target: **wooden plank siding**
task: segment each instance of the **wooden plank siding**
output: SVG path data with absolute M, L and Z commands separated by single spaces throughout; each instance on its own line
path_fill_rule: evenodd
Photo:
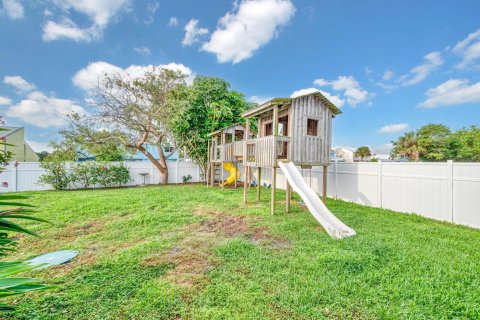
M 292 100 L 292 148 L 291 160 L 296 164 L 301 165 L 328 165 L 330 161 L 331 131 L 331 123 L 333 114 L 331 110 L 324 105 L 318 97 L 311 95 L 298 98 Z M 317 136 L 311 136 L 307 134 L 307 123 L 308 119 L 318 120 Z

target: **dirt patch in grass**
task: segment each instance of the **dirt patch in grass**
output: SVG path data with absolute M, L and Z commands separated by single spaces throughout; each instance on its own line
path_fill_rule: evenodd
M 173 268 L 167 273 L 166 277 L 175 284 L 191 288 L 199 288 L 207 279 L 206 273 L 216 265 L 217 261 L 213 251 L 214 247 L 229 238 L 240 236 L 253 242 L 258 245 L 263 245 L 271 247 L 281 250 L 292 247 L 288 241 L 270 235 L 266 227 L 252 227 L 248 224 L 254 220 L 252 217 L 237 215 L 230 215 L 223 212 L 201 207 L 194 208 L 193 213 L 203 219 L 200 222 L 187 226 L 184 230 L 186 236 L 167 252 L 163 254 L 146 256 L 141 263 L 142 266 L 149 267 L 157 266 L 161 264 L 172 264 Z
M 106 221 L 102 220 L 92 220 L 92 221 L 69 225 L 62 228 L 59 232 L 54 235 L 54 239 L 58 240 L 62 240 L 77 239 L 77 238 L 102 231 L 105 227 Z
M 140 264 L 145 267 L 152 267 L 164 264 L 172 264 L 172 268 L 166 275 L 167 279 L 173 283 L 183 286 L 192 288 L 199 287 L 206 279 L 206 272 L 215 266 L 216 261 L 213 255 L 213 247 L 222 240 L 213 233 L 198 231 L 195 232 L 188 232 L 188 235 L 167 252 L 159 255 L 156 254 L 145 257 Z
M 247 238 L 252 242 L 256 244 L 265 245 L 270 246 L 278 250 L 283 250 L 291 248 L 291 243 L 284 239 L 277 237 L 271 235 L 266 227 L 257 227 L 253 228 L 252 232 Z

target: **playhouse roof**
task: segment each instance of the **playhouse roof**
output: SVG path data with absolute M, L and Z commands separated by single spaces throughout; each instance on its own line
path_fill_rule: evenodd
M 325 96 L 319 92 L 314 92 L 316 93 L 312 93 L 292 98 L 275 98 L 262 104 L 257 107 L 242 114 L 243 117 L 247 118 L 254 117 L 265 112 L 270 110 L 277 106 L 281 106 L 290 104 L 295 99 L 301 98 L 307 96 L 315 96 L 319 98 L 325 105 L 327 107 L 332 111 L 335 116 L 343 112 L 329 100 Z
M 237 127 L 242 127 L 240 128 L 245 129 L 245 126 L 241 123 L 236 123 L 231 125 L 218 130 L 212 132 L 207 135 L 208 136 L 213 136 L 218 134 L 229 129 Z

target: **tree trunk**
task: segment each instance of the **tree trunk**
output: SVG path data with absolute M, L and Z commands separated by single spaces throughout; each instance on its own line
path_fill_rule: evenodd
M 167 184 L 168 182 L 168 167 L 166 162 L 166 158 L 161 147 L 158 145 L 157 144 L 157 148 L 159 155 L 159 161 L 158 161 L 163 170 L 160 170 L 160 184 Z
M 168 168 L 166 165 L 165 159 L 162 151 L 160 157 L 160 161 L 158 161 L 147 151 L 143 145 L 140 146 L 136 146 L 149 160 L 159 171 L 160 175 L 160 184 L 166 184 L 168 181 Z M 161 161 L 163 155 L 163 164 Z

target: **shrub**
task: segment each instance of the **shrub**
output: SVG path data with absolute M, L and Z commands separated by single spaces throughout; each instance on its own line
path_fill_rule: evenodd
M 129 170 L 123 165 L 111 165 L 105 162 L 98 162 L 90 161 L 79 163 L 72 163 L 68 169 L 66 162 L 53 161 L 42 162 L 41 167 L 47 171 L 39 178 L 39 183 L 50 185 L 56 190 L 61 190 L 68 189 L 71 184 L 80 188 L 88 188 L 97 185 L 99 185 L 105 188 L 115 186 L 122 186 L 130 181 L 130 177 Z
M 184 176 L 186 175 L 182 176 L 183 183 L 187 183 L 193 178 L 190 174 L 186 176 Z
M 56 190 L 62 190 L 67 189 L 71 181 L 71 176 L 67 170 L 67 166 L 65 162 L 59 161 L 43 161 L 40 166 L 47 171 L 39 177 L 39 183 L 43 184 L 50 185 Z
M 123 165 L 116 166 L 112 166 L 109 168 L 111 176 L 112 176 L 112 183 L 118 186 L 121 186 L 127 183 L 131 180 L 129 170 L 122 164 Z
M 76 163 L 71 165 L 70 178 L 71 182 L 78 186 L 78 185 L 82 188 L 88 188 L 95 184 L 94 170 L 93 169 L 97 163 L 90 161 L 86 161 L 88 162 L 84 162 Z

